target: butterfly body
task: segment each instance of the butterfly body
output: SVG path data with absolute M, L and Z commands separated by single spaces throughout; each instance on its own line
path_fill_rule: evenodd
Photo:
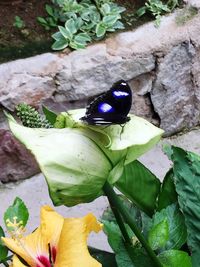
M 124 124 L 131 119 L 127 116 L 130 110 L 132 102 L 132 93 L 130 88 L 126 81 L 121 80 L 113 84 L 113 85 L 107 92 L 103 93 L 94 99 L 89 105 L 86 110 L 85 116 L 81 118 L 81 120 L 91 125 L 101 125 L 120 124 Z

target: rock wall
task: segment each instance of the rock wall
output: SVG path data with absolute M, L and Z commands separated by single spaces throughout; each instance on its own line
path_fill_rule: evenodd
M 18 103 L 25 102 L 39 108 L 43 103 L 56 111 L 65 110 L 85 106 L 88 100 L 102 92 L 108 90 L 112 83 L 122 78 L 130 82 L 133 93 L 133 104 L 131 112 L 144 117 L 163 128 L 167 136 L 199 125 L 200 117 L 200 13 L 195 15 L 181 25 L 176 24 L 177 18 L 183 13 L 177 12 L 163 18 L 160 27 L 156 28 L 153 22 L 142 26 L 135 30 L 117 34 L 100 43 L 88 46 L 85 50 L 74 51 L 70 53 L 67 49 L 64 53 L 49 53 L 30 58 L 15 61 L 0 65 L 0 107 L 12 111 Z M 7 128 L 6 123 L 0 110 L 0 128 Z M 0 180 L 7 181 L 6 172 L 1 172 Z M 23 163 L 24 159 L 19 157 L 19 164 Z M 0 163 L 2 155 L 0 150 Z M 4 168 L 1 163 L 0 169 Z M 8 134 L 3 131 L 3 135 Z

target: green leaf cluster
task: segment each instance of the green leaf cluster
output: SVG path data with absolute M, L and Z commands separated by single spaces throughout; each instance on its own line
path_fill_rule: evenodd
M 11 235 L 15 236 L 15 231 L 18 232 L 18 229 L 22 229 L 21 228 L 26 226 L 29 217 L 29 213 L 27 208 L 24 202 L 18 197 L 16 197 L 12 205 L 8 207 L 4 214 L 4 221 L 7 231 L 11 233 Z M 8 256 L 8 250 L 6 246 L 2 243 L 1 237 L 4 237 L 5 235 L 3 228 L 0 226 L 0 264 L 7 266 L 10 265 L 7 263 L 11 260 L 12 256 Z
M 152 249 L 153 249 L 161 263 L 166 267 L 177 267 L 181 266 L 188 267 L 195 267 L 200 266 L 200 236 L 200 200 L 199 196 L 200 180 L 200 156 L 177 147 L 165 147 L 166 152 L 173 163 L 173 168 L 168 171 L 162 183 L 160 183 L 154 174 L 138 161 L 131 162 L 130 164 L 126 165 L 123 173 L 115 185 L 123 194 L 122 200 L 124 204 L 128 209 L 130 214 Z M 128 248 L 116 220 L 113 216 L 110 209 L 104 212 L 103 219 L 104 224 L 109 243 L 116 254 L 116 259 L 118 266 L 154 266 L 142 246 L 126 224 L 127 232 L 132 243 L 132 248 Z M 139 255 L 135 258 L 134 257 L 136 250 Z M 140 258 L 140 254 L 144 255 Z M 130 260 L 133 256 L 133 261 Z
M 23 29 L 25 27 L 25 23 L 23 19 L 19 16 L 15 16 L 15 17 L 14 21 L 13 26 L 19 29 Z
M 45 5 L 45 9 L 48 15 L 49 16 L 45 18 L 43 17 L 37 17 L 37 21 L 47 30 L 51 30 L 49 29 L 53 28 L 57 27 L 60 17 L 60 14 L 59 9 L 55 8 L 54 7 L 47 4 Z
M 53 1 L 55 6 L 53 7 L 46 5 L 46 10 L 49 16 L 50 17 L 44 18 L 39 17 L 38 21 L 47 29 L 58 26 L 59 31 L 53 34 L 52 36 L 55 41 L 53 45 L 52 44 L 52 49 L 57 50 L 61 50 L 67 47 L 72 47 L 70 48 L 77 49 L 84 48 L 87 44 L 93 40 L 101 39 L 105 36 L 106 32 L 113 32 L 118 29 L 123 29 L 124 27 L 121 21 L 121 14 L 126 8 L 121 7 L 114 3 L 110 0 L 83 0 L 79 1 L 73 0 L 66 0 L 64 1 Z
M 149 0 L 144 4 L 146 5 L 137 10 L 136 15 L 139 17 L 143 16 L 145 13 L 149 13 L 151 15 L 155 18 L 155 25 L 157 28 L 160 24 L 161 20 L 161 16 L 167 13 L 169 13 L 173 11 L 175 7 L 176 7 L 179 5 L 179 1 L 177 0 L 169 0 L 166 2 L 161 1 L 163 0 Z

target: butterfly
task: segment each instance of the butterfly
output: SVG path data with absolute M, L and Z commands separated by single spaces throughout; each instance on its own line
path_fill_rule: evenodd
M 90 125 L 101 125 L 120 124 L 120 125 L 124 124 L 131 119 L 127 116 L 130 110 L 132 102 L 132 92 L 127 82 L 123 80 L 120 80 L 115 83 L 112 86 L 107 92 L 103 93 L 97 97 L 87 106 L 85 116 L 79 119 L 85 122 Z

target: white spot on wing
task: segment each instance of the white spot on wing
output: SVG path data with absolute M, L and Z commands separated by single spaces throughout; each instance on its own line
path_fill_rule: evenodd
M 125 97 L 129 95 L 129 93 L 122 91 L 113 91 L 113 95 L 116 97 Z

